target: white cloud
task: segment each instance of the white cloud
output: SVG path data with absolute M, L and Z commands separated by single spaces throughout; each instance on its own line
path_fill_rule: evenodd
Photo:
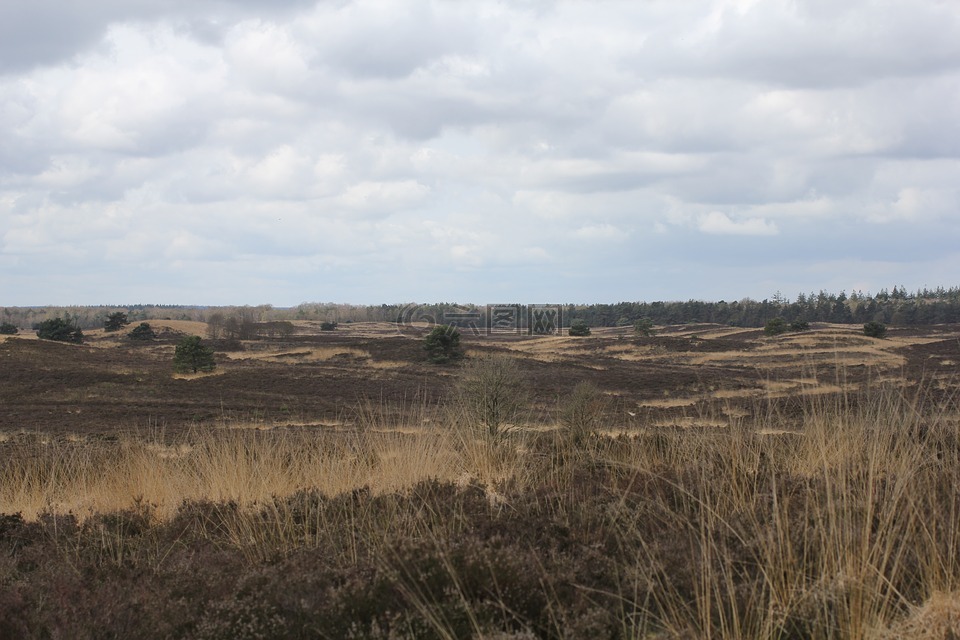
M 737 221 L 732 220 L 727 214 L 717 211 L 713 211 L 698 218 L 697 227 L 703 233 L 714 235 L 756 235 L 763 236 L 776 235 L 779 231 L 775 224 L 760 218 L 755 218 Z
M 612 225 L 603 223 L 603 224 L 590 225 L 581 227 L 573 233 L 576 237 L 588 240 L 601 240 L 614 241 L 623 240 L 628 237 L 628 233 Z
M 896 234 L 903 247 L 924 246 L 911 260 L 938 261 L 946 285 L 960 279 L 947 238 L 955 237 L 960 194 L 960 11 L 938 0 L 765 1 L 717 0 L 581 3 L 408 0 L 128 2 L 93 0 L 80 8 L 17 0 L 0 4 L 0 260 L 6 266 L 1 304 L 56 301 L 43 295 L 43 283 L 76 277 L 72 291 L 93 303 L 110 302 L 114 292 L 142 286 L 143 298 L 196 289 L 186 272 L 208 269 L 223 301 L 293 303 L 316 297 L 377 301 L 403 292 L 420 300 L 458 292 L 461 300 L 492 292 L 522 299 L 527 287 L 552 287 L 558 262 L 582 265 L 583 277 L 565 277 L 564 299 L 653 295 L 624 285 L 656 267 L 669 297 L 680 298 L 743 286 L 738 295 L 761 295 L 748 263 L 763 263 L 771 275 L 797 273 L 775 265 L 813 250 L 819 262 L 844 259 L 865 233 Z M 694 260 L 713 261 L 708 278 L 693 291 L 688 277 Z M 260 264 L 271 274 L 267 280 L 240 278 Z M 803 289 L 820 289 L 822 273 L 809 272 Z M 828 222 L 831 242 L 810 242 Z M 905 285 L 916 269 L 899 262 Z

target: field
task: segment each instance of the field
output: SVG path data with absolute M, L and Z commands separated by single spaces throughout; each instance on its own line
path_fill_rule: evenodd
M 173 348 L 184 334 L 206 335 L 203 323 L 157 320 L 160 339 L 146 345 L 94 330 L 82 346 L 48 342 L 30 336 L 0 337 L 0 637 L 383 638 L 700 638 L 960 638 L 960 407 L 957 402 L 960 326 L 946 325 L 892 329 L 885 340 L 864 337 L 856 326 L 815 324 L 810 331 L 766 338 L 761 330 L 712 325 L 661 326 L 654 337 L 636 337 L 628 328 L 596 329 L 589 338 L 464 334 L 467 365 L 431 365 L 422 346 L 426 327 L 356 322 L 325 333 L 316 322 L 298 322 L 295 335 L 218 346 L 216 371 L 192 376 L 172 373 Z M 508 362 L 522 407 L 494 433 L 463 397 L 470 371 L 491 362 Z

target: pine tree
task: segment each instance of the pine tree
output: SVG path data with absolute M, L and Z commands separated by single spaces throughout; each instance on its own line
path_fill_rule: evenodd
M 175 370 L 180 373 L 185 373 L 203 371 L 212 371 L 216 366 L 213 349 L 201 344 L 202 339 L 198 336 L 188 336 L 182 340 L 176 348 L 174 359 Z

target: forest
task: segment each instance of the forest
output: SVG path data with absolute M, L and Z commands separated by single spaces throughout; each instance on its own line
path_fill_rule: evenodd
M 822 290 L 817 293 L 800 293 L 793 300 L 778 293 L 759 301 L 747 298 L 736 301 L 710 301 L 696 300 L 584 304 L 566 303 L 552 305 L 559 309 L 563 327 L 579 320 L 593 327 L 629 326 L 641 318 L 647 318 L 659 325 L 676 324 L 713 323 L 739 327 L 761 327 L 778 316 L 786 321 L 825 322 L 844 324 L 882 323 L 894 326 L 928 325 L 960 322 L 960 286 L 925 288 L 912 292 L 901 286 L 895 286 L 891 290 L 881 289 L 876 295 L 860 291 L 833 293 Z M 131 323 L 155 319 L 199 321 L 237 325 L 312 320 L 346 323 L 356 322 L 439 323 L 446 317 L 474 314 L 481 316 L 492 306 L 517 308 L 521 319 L 526 317 L 524 303 L 489 305 L 448 303 L 359 305 L 317 302 L 305 302 L 293 307 L 276 307 L 268 304 L 253 306 L 203 306 L 132 304 L 127 305 L 0 307 L 0 321 L 27 330 L 50 318 L 67 317 L 83 329 L 100 328 L 111 313 L 124 311 Z M 543 306 L 545 301 L 531 301 Z

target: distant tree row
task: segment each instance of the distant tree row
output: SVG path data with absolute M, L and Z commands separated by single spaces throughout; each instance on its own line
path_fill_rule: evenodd
M 778 296 L 760 301 L 748 299 L 732 302 L 708 302 L 693 300 L 682 302 L 624 302 L 615 304 L 567 305 L 564 311 L 566 321 L 582 320 L 591 326 L 629 326 L 646 317 L 656 325 L 705 322 L 747 327 L 762 327 L 775 318 L 782 318 L 786 324 L 820 322 L 859 324 L 874 322 L 898 326 L 960 322 L 960 288 L 927 290 L 912 294 L 896 287 L 891 294 L 884 290 L 874 297 L 860 292 L 833 294 L 822 291 L 817 294 L 800 294 L 793 302 Z
M 261 322 L 248 315 L 241 314 L 233 316 L 227 316 L 219 312 L 214 312 L 207 317 L 207 334 L 210 339 L 217 340 L 248 340 L 265 337 L 274 338 L 287 338 L 294 334 L 295 328 L 292 322 L 284 320 Z
M 706 322 L 748 327 L 763 327 L 774 318 L 782 318 L 788 325 L 797 322 L 825 322 L 859 324 L 875 322 L 896 326 L 960 322 L 960 287 L 926 289 L 910 292 L 904 287 L 897 286 L 873 294 L 857 291 L 837 294 L 825 292 L 801 294 L 791 301 L 777 292 L 771 299 L 709 302 L 700 300 L 614 303 L 586 305 L 566 304 L 562 306 L 562 330 L 579 320 L 591 327 L 631 326 L 644 318 L 657 325 Z M 276 308 L 270 305 L 227 307 L 144 305 L 72 307 L 0 307 L 0 322 L 21 328 L 35 326 L 46 320 L 69 317 L 77 328 L 88 329 L 103 327 L 114 331 L 108 323 L 120 313 L 125 324 L 157 319 L 202 321 L 209 324 L 208 337 L 214 339 L 249 339 L 261 337 L 288 337 L 294 330 L 292 322 L 298 320 L 320 321 L 334 327 L 338 324 L 369 321 L 409 323 L 421 320 L 447 324 L 452 317 L 485 319 L 487 308 L 481 305 L 444 303 L 414 305 L 408 304 L 354 305 L 323 303 L 303 303 L 293 308 Z M 517 305 L 521 312 L 517 325 L 525 329 L 528 319 L 523 305 Z

